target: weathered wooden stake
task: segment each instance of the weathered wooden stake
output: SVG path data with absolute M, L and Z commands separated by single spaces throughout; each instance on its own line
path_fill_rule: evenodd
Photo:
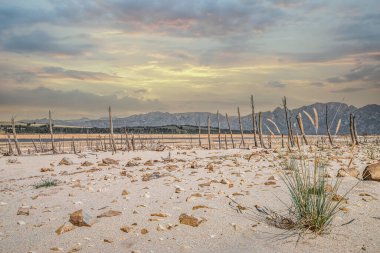
M 126 140 L 127 148 L 128 153 L 129 152 L 131 148 L 130 145 L 128 134 L 128 131 L 126 127 L 125 129 Z
M 109 124 L 110 132 L 111 144 L 111 148 L 113 152 L 111 153 L 116 153 L 117 150 L 114 138 L 113 131 L 113 125 L 111 112 L 111 108 L 109 105 Z
M 211 124 L 210 120 L 210 116 L 208 116 L 208 147 L 210 151 L 211 149 L 211 145 L 210 130 L 210 126 L 211 128 L 210 124 Z
M 331 146 L 333 146 L 333 141 L 330 133 L 328 121 L 328 106 L 326 103 L 326 116 L 325 114 L 326 120 L 326 128 L 329 140 Z
M 200 120 L 199 118 L 198 125 L 198 132 L 199 146 L 202 147 L 201 140 L 201 131 Z
M 12 127 L 13 137 L 17 152 L 18 156 L 19 155 L 23 154 L 21 152 L 20 146 L 19 148 L 18 142 L 15 126 L 15 121 L 13 116 L 11 119 Z
M 252 115 L 252 123 L 254 139 L 254 143 L 255 147 L 259 146 L 257 144 L 257 139 L 256 134 L 257 128 L 255 112 L 254 104 L 253 95 L 251 95 L 251 99 Z
M 219 111 L 217 111 L 217 116 L 218 130 L 218 137 L 219 145 L 219 149 L 221 149 L 221 135 L 220 122 Z
M 132 146 L 132 150 L 135 151 L 135 143 L 134 134 L 132 134 L 132 139 L 131 140 Z
M 8 147 L 8 151 L 9 155 L 13 155 L 14 153 L 13 154 L 13 149 L 11 144 L 10 137 L 9 133 L 7 133 Z
M 238 106 L 237 108 L 238 114 L 238 118 L 240 130 L 241 136 L 241 141 L 243 145 L 244 149 L 245 148 L 245 144 L 244 137 L 243 129 L 241 119 L 240 110 Z
M 235 148 L 235 146 L 234 142 L 233 135 L 230 124 L 229 118 L 227 112 L 226 114 L 226 118 L 230 134 L 232 145 L 233 148 Z
M 263 113 L 259 112 L 259 120 L 258 124 L 259 134 L 260 143 L 261 147 L 266 148 L 265 144 L 263 140 L 262 129 L 262 114 Z
M 226 151 L 228 149 L 227 138 L 227 134 L 225 134 L 224 136 L 225 146 Z
M 353 126 L 353 116 L 354 115 L 350 114 L 350 132 L 352 145 L 356 144 L 355 143 L 354 131 Z
M 49 129 L 51 137 L 51 142 L 52 150 L 53 154 L 56 154 L 57 153 L 55 148 L 54 141 L 53 128 L 52 121 L 51 112 L 49 109 Z
M 291 137 L 291 128 L 288 116 L 288 112 L 286 98 L 284 95 L 283 101 L 283 105 L 285 114 L 285 118 L 287 126 L 288 134 L 288 142 L 289 142 L 291 147 L 295 146 L 294 145 L 293 141 Z
M 353 124 L 353 130 L 355 142 L 356 146 L 357 145 L 359 144 L 357 132 L 356 125 L 356 117 L 354 114 L 352 118 Z

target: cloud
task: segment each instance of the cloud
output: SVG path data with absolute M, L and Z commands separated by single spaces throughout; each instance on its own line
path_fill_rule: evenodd
M 82 54 L 90 49 L 94 49 L 94 45 L 87 43 L 77 43 L 60 38 L 53 37 L 45 32 L 43 31 L 37 30 L 29 33 L 23 34 L 13 35 L 3 38 L 2 42 L 2 46 L 4 50 L 20 53 L 32 53 L 36 52 L 41 53 L 47 53 L 69 55 L 75 55 Z
M 100 72 L 81 71 L 75 70 L 66 69 L 59 67 L 46 67 L 38 74 L 42 77 L 55 78 L 67 78 L 71 79 L 88 80 L 107 80 L 111 79 L 118 78 L 117 76 L 113 76 Z
M 343 83 L 356 81 L 375 82 L 379 80 L 380 80 L 380 64 L 361 64 L 352 69 L 346 74 L 342 76 L 327 78 L 327 81 L 331 83 Z
M 322 82 L 311 82 L 310 85 L 312 86 L 319 87 L 323 87 L 326 85 Z
M 287 84 L 277 81 L 269 81 L 266 86 L 272 88 L 284 88 L 288 85 Z
M 102 96 L 86 92 L 76 90 L 68 91 L 54 90 L 42 87 L 34 89 L 25 89 L 3 90 L 0 94 L 0 105 L 5 106 L 22 106 L 46 108 L 58 108 L 66 110 L 73 110 L 90 112 L 99 111 L 104 111 L 108 106 L 112 106 L 117 111 L 149 111 L 165 109 L 164 104 L 157 100 L 147 100 L 126 96 L 119 98 L 116 95 Z

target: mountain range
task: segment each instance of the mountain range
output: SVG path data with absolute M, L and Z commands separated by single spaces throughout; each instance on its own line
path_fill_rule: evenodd
M 293 109 L 289 109 L 289 113 L 294 129 L 298 129 L 295 116 L 301 113 L 306 134 L 326 134 L 326 105 L 328 109 L 328 120 L 331 133 L 335 135 L 340 120 L 340 126 L 337 132 L 339 134 L 349 134 L 349 117 L 350 113 L 355 114 L 356 120 L 357 130 L 359 134 L 380 134 L 380 105 L 374 104 L 367 105 L 360 108 L 342 103 L 330 102 L 328 103 L 317 103 Z M 135 127 L 139 126 L 146 127 L 152 127 L 174 125 L 180 126 L 189 125 L 196 125 L 207 126 L 207 118 L 210 117 L 212 127 L 217 127 L 217 113 L 201 112 L 171 113 L 165 112 L 149 112 L 151 113 L 141 114 L 118 118 L 113 118 L 113 122 L 114 128 L 127 127 Z M 278 130 L 283 134 L 287 133 L 284 110 L 283 108 L 278 107 L 271 111 L 262 112 L 263 132 L 267 134 L 270 131 L 278 135 Z M 54 125 L 60 125 L 84 127 L 88 127 L 107 128 L 109 123 L 107 118 L 95 119 L 82 118 L 75 120 L 53 120 Z M 241 117 L 242 126 L 245 131 L 252 131 L 252 118 L 250 113 Z M 238 116 L 228 116 L 233 130 L 239 130 Z M 219 114 L 220 120 L 220 125 L 223 130 L 228 128 L 225 114 Z M 20 121 L 26 123 L 47 123 L 49 119 L 26 120 Z M 312 123 L 317 117 L 318 121 L 318 130 Z M 316 118 L 315 111 L 318 113 Z M 258 119 L 258 112 L 256 116 Z

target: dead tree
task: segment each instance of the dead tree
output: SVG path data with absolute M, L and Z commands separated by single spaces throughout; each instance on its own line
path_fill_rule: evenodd
M 219 111 L 217 111 L 217 117 L 218 131 L 218 137 L 219 145 L 219 149 L 221 149 L 221 135 L 220 122 Z
M 16 135 L 15 121 L 13 116 L 11 119 L 12 127 L 13 137 L 15 145 L 17 152 L 18 156 L 19 155 L 23 154 L 21 152 L 21 150 L 18 144 L 17 133 Z
M 296 118 L 301 134 L 303 139 L 306 145 L 308 145 L 308 143 L 307 139 L 305 135 L 304 128 L 303 124 L 302 115 L 300 112 L 298 116 L 296 116 Z
M 131 148 L 130 147 L 129 139 L 128 134 L 128 132 L 127 128 L 125 128 L 126 140 L 127 151 L 129 152 Z
M 210 151 L 211 149 L 211 145 L 210 130 L 210 126 L 211 128 L 210 123 L 211 123 L 210 120 L 210 116 L 208 116 L 208 147 Z
M 251 99 L 252 115 L 252 123 L 254 139 L 254 143 L 255 147 L 259 146 L 257 144 L 257 139 L 256 134 L 257 128 L 255 112 L 254 104 L 253 95 L 251 95 Z
M 113 124 L 112 119 L 111 108 L 109 105 L 109 123 L 110 135 L 111 141 L 110 139 L 111 144 L 111 148 L 114 154 L 117 150 L 114 138 L 113 129 Z
M 326 103 L 326 113 L 325 118 L 326 116 L 326 122 L 325 120 L 326 124 L 326 130 L 328 135 L 329 141 L 332 147 L 333 145 L 333 143 L 329 128 L 328 119 L 328 106 Z
M 350 114 L 350 133 L 352 144 L 353 146 L 355 143 L 354 131 L 353 124 L 353 116 L 354 115 Z
M 52 150 L 53 154 L 56 154 L 57 153 L 55 148 L 54 141 L 53 127 L 52 122 L 51 112 L 49 109 L 49 129 L 51 137 L 51 142 Z
M 235 148 L 234 139 L 233 140 L 233 135 L 230 124 L 228 115 L 226 112 L 226 118 L 230 134 L 232 144 L 233 148 Z
M 356 117 L 354 114 L 352 118 L 353 124 L 353 131 L 355 143 L 357 145 L 359 144 L 357 132 L 356 123 Z
M 238 114 L 238 118 L 240 130 L 241 136 L 241 143 L 242 143 L 244 148 L 245 148 L 245 144 L 244 137 L 243 129 L 241 119 L 240 110 L 238 106 L 237 108 Z
M 284 95 L 283 101 L 283 105 L 285 114 L 285 118 L 288 132 L 288 142 L 289 142 L 291 147 L 295 146 L 294 145 L 291 134 L 291 128 L 288 116 L 288 112 L 286 98 Z
M 263 113 L 259 112 L 259 119 L 258 126 L 259 134 L 260 144 L 262 148 L 266 148 L 265 144 L 263 140 L 262 129 L 262 114 Z

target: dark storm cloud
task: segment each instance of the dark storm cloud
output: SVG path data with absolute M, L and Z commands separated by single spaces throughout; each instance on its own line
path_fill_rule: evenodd
M 108 105 L 115 107 L 115 109 L 120 110 L 125 109 L 139 111 L 165 109 L 165 107 L 159 100 L 145 100 L 127 96 L 118 99 L 116 95 L 102 96 L 86 92 L 76 90 L 70 91 L 65 91 L 55 90 L 41 87 L 36 89 L 26 90 L 28 89 L 12 90 L 4 90 L 0 92 L 0 105 L 5 106 L 20 106 L 43 107 L 50 107 L 61 108 L 92 112 L 90 111 L 104 110 Z
M 14 35 L 3 38 L 2 42 L 2 46 L 4 50 L 11 51 L 21 53 L 29 53 L 35 52 L 56 54 L 73 55 L 81 54 L 91 49 L 93 49 L 94 45 L 87 43 L 71 43 L 65 39 L 60 38 L 56 38 L 48 34 L 43 31 L 34 31 L 29 33 L 17 35 Z

